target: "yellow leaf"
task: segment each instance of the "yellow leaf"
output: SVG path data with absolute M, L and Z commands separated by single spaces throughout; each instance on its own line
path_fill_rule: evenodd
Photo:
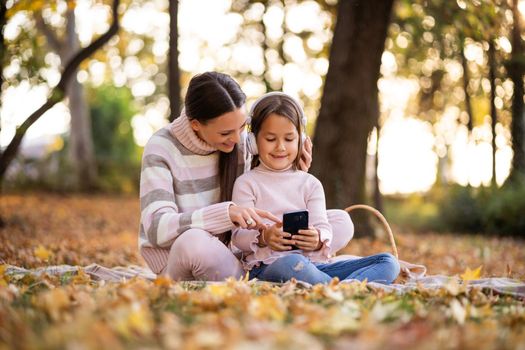
M 250 280 L 249 277 L 249 271 L 246 271 L 246 274 L 242 277 L 240 277 L 240 281 L 244 282 L 248 282 Z
M 68 1 L 68 10 L 74 11 L 73 10 L 75 9 L 76 5 L 76 1 Z
M 471 270 L 471 269 L 467 267 L 467 268 L 463 274 L 461 274 L 461 277 L 463 281 L 475 280 L 480 278 L 482 266 L 480 266 L 474 270 Z
M 153 331 L 154 323 L 152 316 L 147 306 L 137 302 L 134 302 L 130 305 L 124 305 L 114 310 L 111 315 L 110 320 L 112 327 L 120 334 L 125 337 L 130 337 L 134 334 L 143 336 L 149 334 Z
M 285 320 L 286 312 L 286 306 L 281 299 L 277 296 L 273 294 L 269 294 L 267 295 L 260 296 L 252 299 L 249 306 L 249 313 L 254 316 L 258 319 L 267 319 L 281 321 Z
M 38 247 L 34 249 L 34 255 L 41 260 L 45 261 L 50 259 L 53 255 L 53 253 L 40 244 Z
M 219 297 L 224 297 L 231 293 L 231 291 L 230 287 L 225 284 L 211 284 L 207 286 L 207 290 L 214 296 Z
M 75 284 L 89 284 L 91 281 L 91 277 L 81 268 L 79 268 L 77 274 L 72 279 L 72 283 Z

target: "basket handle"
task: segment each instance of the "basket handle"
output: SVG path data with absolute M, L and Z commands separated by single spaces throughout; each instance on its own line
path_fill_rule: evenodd
M 380 220 L 383 225 L 389 236 L 390 243 L 394 254 L 397 259 L 399 259 L 398 254 L 397 248 L 394 237 L 393 233 L 385 217 L 376 209 L 370 206 L 362 204 L 357 204 L 348 207 L 344 209 L 345 211 L 349 213 L 354 210 L 357 209 L 363 209 L 371 212 Z

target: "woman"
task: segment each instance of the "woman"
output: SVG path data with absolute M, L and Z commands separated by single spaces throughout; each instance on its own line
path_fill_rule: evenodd
M 239 277 L 243 275 L 242 265 L 229 248 L 232 229 L 236 227 L 255 229 L 264 228 L 263 218 L 276 222 L 281 220 L 267 211 L 237 206 L 231 200 L 233 185 L 236 178 L 250 167 L 250 155 L 245 150 L 244 140 L 246 119 L 243 109 L 246 97 L 237 83 L 227 75 L 215 72 L 208 72 L 193 77 L 189 84 L 185 101 L 185 107 L 177 119 L 154 134 L 145 147 L 143 157 L 140 188 L 141 216 L 139 239 L 140 252 L 153 272 L 167 275 L 176 280 L 222 280 L 228 277 Z M 347 213 L 340 210 L 327 211 L 329 221 L 334 232 L 333 252 L 345 246 L 353 234 L 353 225 Z M 311 144 L 308 139 L 301 164 L 302 170 L 307 170 L 311 162 Z

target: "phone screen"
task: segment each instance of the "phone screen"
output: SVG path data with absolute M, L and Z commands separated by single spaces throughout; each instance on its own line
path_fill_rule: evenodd
M 307 229 L 309 224 L 308 214 L 308 210 L 303 210 L 299 211 L 288 212 L 283 214 L 283 231 L 289 233 L 293 235 L 298 233 L 299 230 L 303 229 Z M 292 245 L 292 249 L 299 249 L 296 245 Z

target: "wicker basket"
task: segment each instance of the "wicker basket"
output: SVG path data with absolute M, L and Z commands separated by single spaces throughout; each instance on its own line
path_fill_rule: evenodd
M 346 208 L 344 210 L 349 213 L 357 209 L 363 209 L 367 211 L 371 212 L 380 220 L 389 236 L 390 242 L 394 256 L 399 259 L 397 248 L 394 237 L 393 233 L 390 226 L 384 216 L 376 209 L 370 206 L 362 204 L 356 204 L 358 205 L 353 205 Z

